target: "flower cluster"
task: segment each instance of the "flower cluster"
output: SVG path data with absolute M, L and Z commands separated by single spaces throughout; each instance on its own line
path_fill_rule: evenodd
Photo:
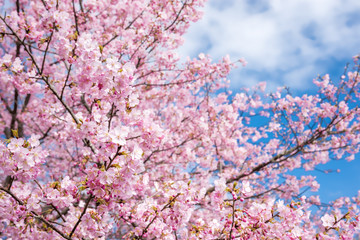
M 244 89 L 235 94 L 227 90 L 229 83 L 226 77 L 235 65 L 228 55 L 216 62 L 203 52 L 198 57 L 181 61 L 176 51 L 183 41 L 182 37 L 192 22 L 200 18 L 204 0 L 89 0 L 85 1 L 7 0 L 0 18 L 0 183 L 0 238 L 25 239 L 265 239 L 351 239 L 360 233 L 359 223 L 360 197 L 344 197 L 324 205 L 315 193 L 320 187 L 314 176 L 308 175 L 300 176 L 293 174 L 295 169 L 311 170 L 335 158 L 353 160 L 360 149 L 360 109 L 356 106 L 360 99 L 360 72 L 347 70 L 339 84 L 332 83 L 329 74 L 317 79 L 313 82 L 320 90 L 314 95 L 292 96 L 283 87 L 271 94 L 266 93 L 266 81 L 250 89 Z M 246 61 L 241 58 L 240 63 L 245 67 Z M 311 211 L 317 206 L 318 212 Z

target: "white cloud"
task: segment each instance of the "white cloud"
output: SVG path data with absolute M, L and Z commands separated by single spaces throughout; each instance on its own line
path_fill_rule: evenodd
M 326 69 L 326 65 L 333 65 L 333 61 L 341 61 L 346 62 L 351 61 L 351 57 L 359 53 L 360 49 L 359 41 L 360 37 L 360 1 L 356 0 L 270 0 L 210 0 L 204 10 L 204 18 L 192 26 L 186 36 L 185 45 L 180 49 L 183 55 L 196 56 L 200 51 L 210 54 L 214 59 L 218 59 L 228 53 L 234 61 L 243 57 L 249 62 L 246 70 L 239 68 L 231 75 L 232 87 L 236 87 L 253 84 L 253 77 L 259 77 L 258 81 L 272 81 L 271 86 L 284 85 L 299 89 L 306 89 L 316 76 L 332 69 Z

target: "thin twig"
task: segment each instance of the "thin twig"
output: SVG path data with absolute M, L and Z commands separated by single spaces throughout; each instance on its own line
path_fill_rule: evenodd
M 75 231 L 77 227 L 80 223 L 82 218 L 85 214 L 90 202 L 93 198 L 95 196 L 91 195 L 90 195 L 87 200 L 84 208 L 78 220 L 72 230 L 70 234 L 69 235 L 70 240 Z

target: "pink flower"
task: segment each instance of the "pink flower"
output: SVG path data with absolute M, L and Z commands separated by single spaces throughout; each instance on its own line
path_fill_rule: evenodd
M 242 192 L 245 194 L 250 193 L 252 190 L 250 185 L 249 182 L 245 181 L 242 183 Z
M 137 145 L 135 145 L 133 152 L 131 154 L 132 159 L 137 160 L 141 159 L 141 158 L 143 154 L 143 152 L 141 148 Z
M 17 57 L 13 63 L 12 68 L 12 70 L 16 72 L 20 72 L 23 68 L 22 64 L 21 66 L 21 62 L 20 58 Z
M 100 183 L 104 185 L 108 184 L 112 184 L 115 176 L 116 172 L 115 168 L 111 168 L 106 171 L 100 173 L 99 178 Z
M 128 135 L 129 131 L 129 128 L 124 126 L 119 126 L 111 131 L 110 134 L 109 134 L 112 140 L 112 142 L 118 144 L 122 146 L 126 144 L 126 139 L 125 139 Z
M 331 227 L 333 226 L 335 222 L 335 218 L 332 216 L 328 214 L 326 214 L 322 217 L 321 218 L 322 222 L 324 227 Z
M 265 82 L 261 82 L 257 84 L 259 85 L 258 86 L 261 91 L 265 91 L 267 83 Z
M 12 62 L 12 55 L 8 54 L 5 54 L 1 60 L 1 62 L 7 66 L 7 67 L 11 67 L 10 66 Z
M 242 66 L 245 67 L 246 66 L 248 62 L 243 58 L 242 58 L 238 60 L 240 61 L 238 62 L 242 63 Z
M 31 147 L 36 147 L 40 145 L 40 140 L 39 142 L 40 136 L 41 135 L 32 135 L 30 139 L 28 139 L 29 144 L 30 142 Z
M 291 231 L 294 236 L 296 237 L 300 237 L 302 236 L 304 232 L 300 227 L 296 226 L 291 230 Z
M 10 143 L 8 145 L 8 149 L 13 152 L 21 150 L 23 143 L 24 145 L 24 140 L 22 138 L 16 139 L 18 138 L 12 138 Z
M 129 105 L 130 107 L 134 107 L 139 104 L 139 95 L 136 93 L 132 93 L 129 97 Z
M 76 191 L 77 187 L 76 189 L 76 186 L 72 180 L 71 181 L 69 176 L 66 176 L 61 182 L 61 187 L 66 190 L 70 192 L 75 191 Z

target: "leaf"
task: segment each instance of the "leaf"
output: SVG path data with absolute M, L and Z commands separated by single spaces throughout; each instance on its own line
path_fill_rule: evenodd
M 12 131 L 12 135 L 17 138 L 19 138 L 18 133 L 18 131 L 13 129 L 10 131 Z

